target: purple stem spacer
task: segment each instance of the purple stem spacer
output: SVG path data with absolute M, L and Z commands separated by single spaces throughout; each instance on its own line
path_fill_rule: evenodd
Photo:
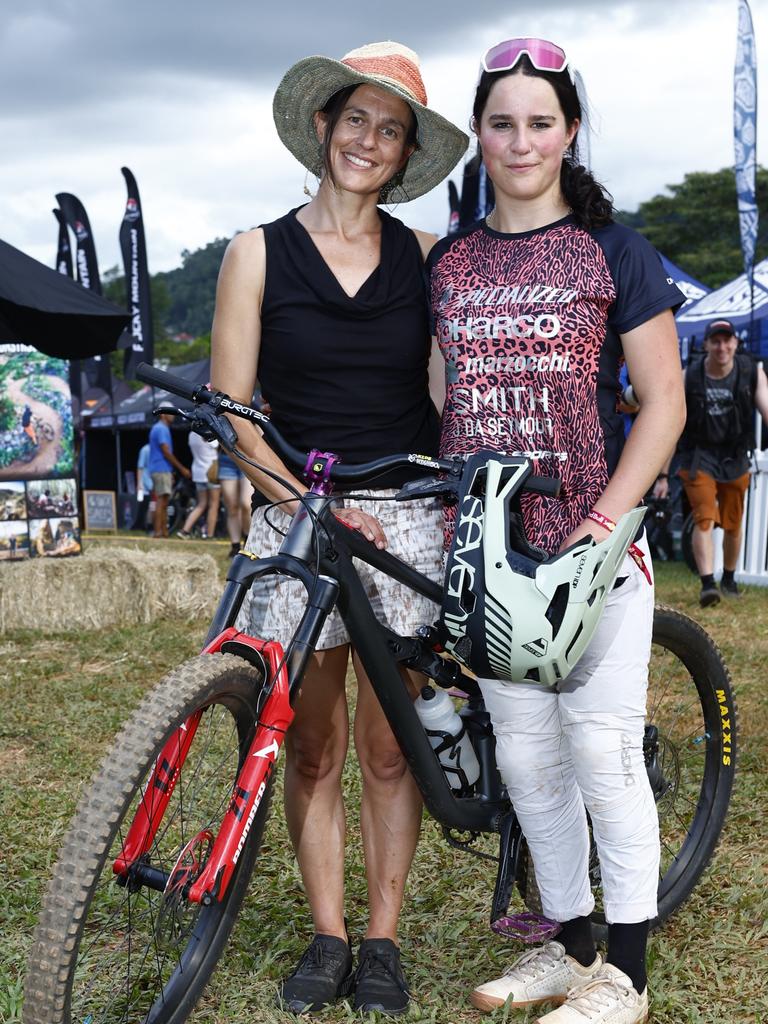
M 502 936 L 520 941 L 527 944 L 539 944 L 551 939 L 561 931 L 561 924 L 533 912 L 525 912 L 514 915 L 502 917 L 491 924 L 491 929 Z
M 341 460 L 333 453 L 313 449 L 310 453 L 304 468 L 303 475 L 305 479 L 311 486 L 311 493 L 325 495 L 331 494 L 332 486 L 330 479 L 330 472 L 333 465 Z

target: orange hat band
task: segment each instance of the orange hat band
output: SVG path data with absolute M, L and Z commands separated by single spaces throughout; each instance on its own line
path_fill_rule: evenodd
M 373 77 L 379 77 L 386 80 L 408 92 L 420 105 L 427 106 L 427 95 L 419 69 L 413 62 L 401 56 L 394 54 L 388 56 L 343 59 L 342 63 L 363 74 Z

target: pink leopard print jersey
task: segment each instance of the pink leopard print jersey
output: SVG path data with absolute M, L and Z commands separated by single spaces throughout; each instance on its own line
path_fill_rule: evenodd
M 441 438 L 441 455 L 464 454 L 484 449 L 525 454 L 534 460 L 538 474 L 561 477 L 560 498 L 525 497 L 523 504 L 529 540 L 548 551 L 555 551 L 595 504 L 617 464 L 624 442 L 622 419 L 617 409 L 622 351 L 620 336 L 668 308 L 677 309 L 685 299 L 665 272 L 656 251 L 639 235 L 617 223 L 589 232 L 568 217 L 542 229 L 510 236 L 493 231 L 482 222 L 435 245 L 428 262 L 434 328 L 446 365 L 447 391 Z M 448 510 L 446 542 L 452 533 L 452 510 Z

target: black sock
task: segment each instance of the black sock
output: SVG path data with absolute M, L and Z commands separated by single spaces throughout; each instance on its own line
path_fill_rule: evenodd
M 734 583 L 734 576 L 735 570 L 731 570 L 723 569 L 722 578 L 722 582 L 725 583 L 730 584 Z
M 630 924 L 608 924 L 608 947 L 607 962 L 615 966 L 629 977 L 636 991 L 641 994 L 647 985 L 647 978 L 645 961 L 649 921 Z
M 706 575 L 701 575 L 700 580 L 701 578 L 702 589 L 713 588 L 715 587 L 714 574 L 708 574 Z
M 572 957 L 581 965 L 587 967 L 594 962 L 596 954 L 596 948 L 592 933 L 590 917 L 578 917 L 562 923 L 561 929 L 556 938 L 564 947 L 568 955 Z

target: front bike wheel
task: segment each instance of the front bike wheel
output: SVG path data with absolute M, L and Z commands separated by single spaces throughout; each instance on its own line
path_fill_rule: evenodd
M 113 863 L 122 855 L 126 834 L 140 807 L 159 755 L 193 713 L 202 709 L 202 716 L 157 832 L 141 863 L 170 878 L 183 860 L 200 873 L 231 799 L 236 778 L 254 735 L 265 678 L 256 668 L 231 655 L 200 655 L 168 675 L 148 696 L 118 736 L 91 785 L 80 801 L 45 896 L 28 964 L 23 1019 L 26 1024 L 108 1024 L 140 1021 L 144 1024 L 179 1024 L 186 1020 L 213 971 L 234 924 L 257 856 L 270 803 L 271 783 L 261 801 L 235 872 L 222 899 L 202 907 L 168 884 L 167 893 L 129 879 L 126 885 L 113 871 Z
M 736 707 L 729 674 L 720 652 L 708 634 L 695 621 L 670 608 L 657 605 L 654 616 L 652 649 L 650 661 L 644 751 L 646 766 L 659 814 L 661 849 L 658 894 L 658 914 L 650 926 L 657 928 L 687 899 L 713 856 L 727 815 L 736 764 Z M 589 867 L 596 907 L 591 917 L 596 938 L 603 942 L 607 936 L 607 925 L 603 909 L 601 876 L 597 851 L 592 843 Z M 542 912 L 530 856 L 524 843 L 518 871 L 518 887 L 529 909 Z

